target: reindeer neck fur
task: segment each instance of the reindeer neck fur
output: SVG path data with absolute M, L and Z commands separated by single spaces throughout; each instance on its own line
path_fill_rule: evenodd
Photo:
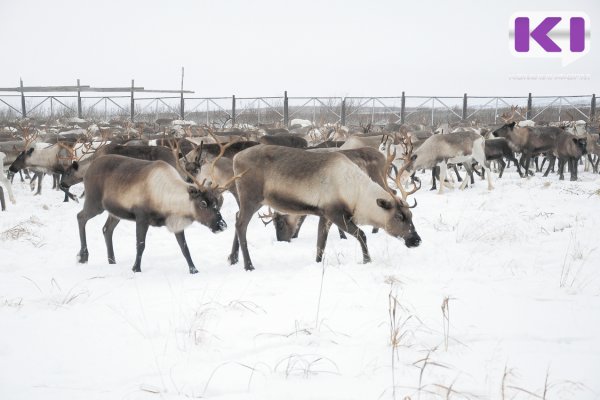
M 191 200 L 187 189 L 192 186 L 182 181 L 176 170 L 164 168 L 153 170 L 149 177 L 148 182 L 152 183 L 149 188 L 150 194 L 151 204 L 155 212 L 166 215 L 165 224 L 168 229 L 172 232 L 181 232 L 194 221 L 194 206 Z
M 521 152 L 528 142 L 531 132 L 530 127 L 522 127 L 516 126 L 511 130 L 510 129 L 506 137 L 510 147 L 514 151 Z
M 50 171 L 58 169 L 65 166 L 64 164 L 70 163 L 70 159 L 67 161 L 61 162 L 61 157 L 68 158 L 68 152 L 57 144 L 49 145 L 46 143 L 36 143 L 34 146 L 34 150 L 30 156 L 26 157 L 25 162 L 25 166 L 32 167 L 43 168 Z
M 385 228 L 388 217 L 388 211 L 378 206 L 376 202 L 377 199 L 384 199 L 390 201 L 395 204 L 396 200 L 391 194 L 386 191 L 379 185 L 372 181 L 370 181 L 365 185 L 360 187 L 353 213 L 353 221 L 358 225 L 368 225 L 380 228 Z

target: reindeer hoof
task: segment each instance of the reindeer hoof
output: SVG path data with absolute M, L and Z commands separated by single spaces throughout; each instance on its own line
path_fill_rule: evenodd
M 141 272 L 141 268 L 138 266 L 134 266 L 132 269 L 132 270 L 134 273 L 139 272 Z
M 76 257 L 78 262 L 83 264 L 88 262 L 88 256 L 89 256 L 87 252 L 83 253 L 82 252 L 78 253 Z
M 245 268 L 246 271 L 253 271 L 255 269 L 252 264 L 248 264 L 250 265 L 246 265 Z
M 366 264 L 371 262 L 371 258 L 369 257 L 364 257 L 363 260 L 363 264 Z
M 194 267 L 190 267 L 189 272 L 191 273 L 189 274 L 194 274 L 198 273 L 198 270 Z
M 228 262 L 231 264 L 229 265 L 234 265 L 238 263 L 238 256 L 232 254 L 228 256 Z
M 108 262 L 110 264 L 116 264 L 116 263 L 115 259 L 110 259 L 109 257 Z

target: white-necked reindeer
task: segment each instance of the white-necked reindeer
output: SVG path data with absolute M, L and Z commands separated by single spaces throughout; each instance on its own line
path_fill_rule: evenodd
M 4 159 L 6 158 L 6 154 L 0 151 L 0 166 L 2 166 L 2 171 L 0 171 L 0 181 L 6 188 L 8 192 L 9 198 L 12 204 L 17 204 L 13 194 L 12 187 L 10 182 L 5 175 L 3 166 L 4 164 Z M 2 212 L 6 209 L 4 193 L 2 186 L 0 186 L 0 201 Z

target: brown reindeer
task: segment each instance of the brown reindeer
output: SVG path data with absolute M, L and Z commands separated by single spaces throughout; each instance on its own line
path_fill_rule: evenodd
M 246 173 L 236 181 L 239 210 L 236 220 L 236 234 L 229 259 L 231 264 L 237 263 L 239 249 L 241 245 L 245 269 L 250 271 L 254 269 L 248 250 L 246 233 L 248 224 L 253 216 L 264 204 L 287 214 L 310 214 L 325 217 L 319 227 L 318 242 L 324 243 L 327 230 L 325 224 L 329 221 L 356 238 L 360 242 L 365 263 L 370 261 L 365 235 L 358 225 L 368 225 L 383 228 L 392 236 L 403 239 L 406 247 L 416 247 L 422 242 L 412 222 L 412 214 L 406 201 L 397 197 L 374 182 L 360 168 L 344 155 L 337 152 L 325 153 L 308 152 L 303 150 L 278 146 L 265 145 L 252 147 L 236 155 L 233 160 L 234 174 Z
M 217 194 L 220 190 L 205 187 L 198 183 L 188 184 L 181 177 L 176 168 L 163 161 L 148 161 L 115 155 L 107 155 L 98 158 L 92 163 L 85 174 L 84 181 L 86 196 L 83 209 L 77 216 L 81 245 L 78 257 L 80 263 L 87 263 L 89 255 L 87 245 L 85 227 L 88 220 L 100 214 L 105 210 L 109 212 L 109 216 L 103 228 L 109 263 L 115 263 L 112 239 L 113 231 L 121 219 L 136 221 L 136 234 L 137 252 L 132 271 L 140 273 L 142 255 L 145 248 L 146 234 L 149 226 L 166 226 L 175 236 L 188 265 L 190 274 L 198 273 L 191 258 L 184 234 L 184 229 L 196 220 L 208 227 L 214 234 L 223 231 L 227 226 L 219 211 Z
M 556 158 L 558 158 L 559 163 L 558 167 L 559 171 L 559 180 L 564 180 L 564 167 L 567 163 L 571 174 L 570 179 L 572 181 L 577 181 L 578 163 L 580 158 L 587 153 L 587 137 L 579 137 L 569 133 L 563 132 L 557 136 L 555 147 L 549 155 L 550 163 L 544 175 L 546 177 L 553 166 Z
M 376 183 L 385 189 L 388 187 L 386 180 L 387 172 L 391 165 L 391 162 L 388 164 L 385 156 L 379 151 L 373 148 L 367 147 L 348 150 L 339 150 L 339 153 L 343 154 L 359 167 L 363 171 Z M 275 228 L 277 241 L 289 241 L 293 238 L 296 238 L 305 219 L 306 215 L 288 214 L 282 214 L 276 211 L 269 210 L 268 214 L 258 214 L 266 225 L 272 222 Z M 322 252 L 324 251 L 325 243 L 318 247 L 320 253 L 317 257 L 317 262 L 321 262 Z M 310 151 L 331 151 L 325 149 L 307 150 Z M 340 229 L 340 237 L 345 239 L 346 237 Z M 326 229 L 329 229 L 331 224 L 329 221 Z M 373 228 L 373 233 L 377 233 L 377 228 Z M 320 220 L 319 226 L 323 224 Z
M 556 146 L 556 141 L 558 137 L 564 130 L 557 127 L 522 127 L 516 126 L 516 122 L 513 121 L 492 132 L 494 137 L 502 137 L 507 140 L 513 151 L 523 153 L 520 162 L 525 169 L 523 177 L 530 175 L 529 166 L 532 157 L 541 154 L 551 152 Z

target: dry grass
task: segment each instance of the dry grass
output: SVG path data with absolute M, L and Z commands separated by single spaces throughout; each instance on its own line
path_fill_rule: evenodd
M 28 241 L 36 247 L 41 247 L 45 244 L 42 237 L 38 233 L 35 228 L 43 226 L 37 217 L 33 216 L 27 220 L 23 221 L 16 225 L 0 233 L 0 240 L 5 241 L 11 240 L 15 241 L 22 240 Z

